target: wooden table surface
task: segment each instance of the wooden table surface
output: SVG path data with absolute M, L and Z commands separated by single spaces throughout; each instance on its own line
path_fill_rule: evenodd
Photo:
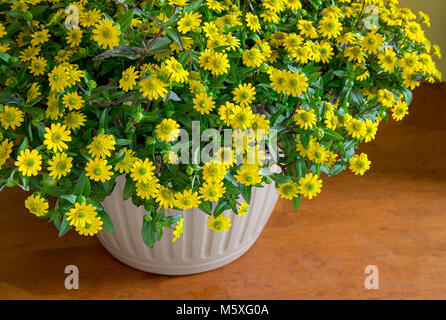
M 54 226 L 27 213 L 22 203 L 27 194 L 17 189 L 0 192 L 0 298 L 7 299 L 259 299 L 446 299 L 446 83 L 417 89 L 410 115 L 402 122 L 389 122 L 382 125 L 375 141 L 360 148 L 372 160 L 372 170 L 362 177 L 346 172 L 333 178 L 325 178 L 322 193 L 312 201 L 304 200 L 297 212 L 293 212 L 291 202 L 280 200 L 259 240 L 243 257 L 227 266 L 203 274 L 173 277 L 148 274 L 123 265 L 107 253 L 95 238 L 81 237 L 72 232 L 60 239 Z M 64 286 L 64 270 L 66 265 L 78 265 L 81 284 L 79 290 L 66 290 Z M 376 265 L 379 270 L 379 290 L 366 290 L 364 284 L 366 265 Z

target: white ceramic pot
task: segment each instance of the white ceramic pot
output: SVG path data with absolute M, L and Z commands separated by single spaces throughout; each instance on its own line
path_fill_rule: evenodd
M 145 245 L 141 237 L 141 233 L 143 217 L 146 213 L 143 207 L 136 207 L 130 199 L 124 202 L 122 197 L 125 179 L 120 177 L 113 193 L 105 199 L 103 206 L 114 224 L 115 234 L 113 235 L 104 230 L 100 231 L 97 237 L 104 247 L 117 259 L 130 266 L 147 272 L 168 275 L 182 275 L 198 273 L 218 268 L 233 261 L 242 255 L 252 246 L 259 236 L 276 204 L 278 197 L 274 184 L 266 185 L 262 188 L 253 188 L 251 204 L 246 215 L 238 217 L 229 210 L 223 213 L 230 216 L 232 225 L 229 231 L 218 233 L 207 228 L 206 223 L 208 216 L 198 209 L 184 210 L 184 216 L 183 233 L 175 243 L 172 242 L 173 235 L 171 230 L 165 230 L 163 237 L 152 249 Z M 165 210 L 168 215 L 179 214 L 174 210 Z

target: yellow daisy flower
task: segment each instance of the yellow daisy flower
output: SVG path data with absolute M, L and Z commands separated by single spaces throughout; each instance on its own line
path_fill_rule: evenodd
M 292 181 L 288 181 L 290 182 L 279 184 L 277 190 L 280 197 L 289 200 L 291 200 L 299 195 L 299 186 L 296 182 Z
M 111 20 L 107 19 L 100 21 L 95 25 L 95 29 L 93 29 L 93 34 L 92 39 L 97 42 L 99 46 L 100 46 L 104 49 L 112 49 L 119 45 L 119 36 L 121 33 L 117 26 L 114 26 Z
M 15 128 L 20 126 L 24 119 L 23 116 L 23 112 L 17 108 L 15 107 L 4 106 L 4 110 L 0 114 L 0 122 L 2 126 L 7 131 L 9 127 L 13 129 L 14 130 Z
M 39 154 L 37 150 L 32 150 L 26 149 L 21 151 L 15 163 L 15 165 L 21 173 L 25 176 L 33 176 L 37 175 L 42 168 L 41 166 L 42 162 L 42 158 L 40 154 Z
M 311 199 L 319 193 L 321 192 L 322 182 L 322 180 L 318 179 L 318 176 L 313 174 L 314 173 L 307 173 L 305 176 L 300 178 L 299 183 L 299 193 L 308 198 Z
M 128 68 L 122 73 L 122 77 L 119 81 L 119 87 L 123 89 L 126 92 L 133 89 L 137 82 L 135 81 L 138 79 L 139 75 L 139 71 L 135 71 L 135 68 L 136 67 L 132 66 Z
M 60 179 L 61 177 L 65 176 L 71 172 L 73 158 L 67 156 L 67 154 L 63 153 L 56 153 L 52 158 L 52 159 L 48 161 L 49 167 L 48 165 L 49 175 L 52 177 L 56 179 Z
M 72 140 L 70 136 L 70 132 L 65 125 L 62 125 L 59 123 L 55 124 L 51 124 L 51 128 L 45 128 L 44 140 L 44 144 L 48 150 L 53 150 L 53 152 L 62 151 L 68 148 L 68 145 L 64 142 L 68 142 Z
M 370 167 L 371 163 L 368 159 L 367 155 L 364 153 L 359 154 L 361 155 L 356 155 L 349 160 L 349 167 L 351 171 L 357 175 L 364 175 L 364 174 Z
M 171 119 L 163 119 L 160 124 L 157 125 L 155 130 L 158 138 L 162 141 L 167 142 L 171 142 L 175 140 L 176 140 L 179 135 L 180 131 L 178 128 L 180 127 L 178 123 L 175 120 Z
M 49 205 L 45 198 L 43 198 L 39 195 L 34 195 L 34 194 L 30 196 L 25 200 L 25 206 L 30 212 L 38 217 L 45 215 L 48 211 L 49 207 Z
M 213 216 L 209 217 L 207 223 L 208 228 L 216 232 L 223 232 L 228 230 L 231 226 L 231 222 L 230 218 L 222 214 L 216 218 Z
M 86 172 L 86 176 L 95 181 L 99 181 L 104 182 L 110 179 L 114 172 L 110 171 L 112 169 L 112 165 L 107 165 L 107 160 L 99 158 L 93 158 L 95 159 L 90 159 L 87 163 L 85 170 Z
M 111 156 L 111 151 L 115 150 L 115 146 L 116 142 L 114 136 L 110 134 L 98 134 L 98 135 L 94 137 L 92 141 L 87 147 L 88 152 L 95 158 L 105 158 Z

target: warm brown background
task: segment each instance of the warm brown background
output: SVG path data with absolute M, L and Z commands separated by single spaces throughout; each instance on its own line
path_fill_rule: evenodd
M 22 203 L 27 194 L 15 189 L 0 193 L 0 299 L 48 299 L 53 298 L 74 299 L 303 299 L 446 299 L 446 84 L 441 84 L 416 90 L 414 102 L 410 109 L 410 115 L 402 122 L 389 122 L 382 125 L 375 142 L 362 146 L 360 150 L 369 154 L 373 169 L 362 178 L 347 171 L 336 177 L 324 180 L 323 192 L 313 200 L 303 202 L 298 212 L 293 212 L 291 202 L 280 201 L 259 240 L 249 252 L 232 264 L 214 271 L 192 276 L 173 277 L 152 275 L 129 268 L 114 259 L 104 250 L 96 239 L 78 236 L 72 232 L 59 240 L 54 226 L 27 213 Z M 70 264 L 78 265 L 80 272 L 80 289 L 75 292 L 64 289 L 64 267 Z M 364 268 L 370 264 L 378 266 L 380 271 L 380 290 L 366 290 L 364 286 Z

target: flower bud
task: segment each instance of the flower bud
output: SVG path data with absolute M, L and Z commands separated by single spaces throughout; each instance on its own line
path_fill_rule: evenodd
M 8 179 L 6 182 L 6 186 L 9 187 L 13 187 L 18 185 L 18 182 L 16 180 L 12 179 Z
M 145 143 L 147 146 L 154 145 L 156 143 L 156 139 L 154 137 L 150 136 L 148 136 L 145 141 Z
M 191 166 L 187 166 L 186 171 L 186 172 L 188 175 L 192 175 L 193 173 L 193 168 Z
M 97 131 L 97 135 L 105 134 L 105 129 L 103 128 L 99 128 Z
M 144 215 L 144 221 L 148 222 L 152 221 L 152 218 L 150 214 L 146 214 L 148 215 Z
M 93 80 L 89 80 L 87 84 L 88 88 L 93 89 L 95 89 L 97 87 L 97 83 Z
M 314 136 L 318 139 L 320 139 L 324 137 L 324 130 L 321 128 L 316 128 L 314 131 Z
M 34 18 L 33 17 L 32 13 L 28 11 L 24 11 L 23 14 L 23 16 L 22 16 L 24 20 L 29 21 L 30 21 Z
M 265 179 L 265 183 L 267 184 L 271 184 L 273 181 L 268 175 Z
M 76 201 L 76 203 L 85 203 L 86 201 L 86 197 L 82 195 L 78 195 L 80 196 L 77 196 Z
M 142 112 L 138 112 L 134 114 L 134 119 L 136 122 L 140 122 L 141 121 L 143 117 L 143 113 Z
M 15 56 L 11 56 L 9 59 L 9 63 L 13 64 L 17 64 L 19 61 L 19 59 Z

